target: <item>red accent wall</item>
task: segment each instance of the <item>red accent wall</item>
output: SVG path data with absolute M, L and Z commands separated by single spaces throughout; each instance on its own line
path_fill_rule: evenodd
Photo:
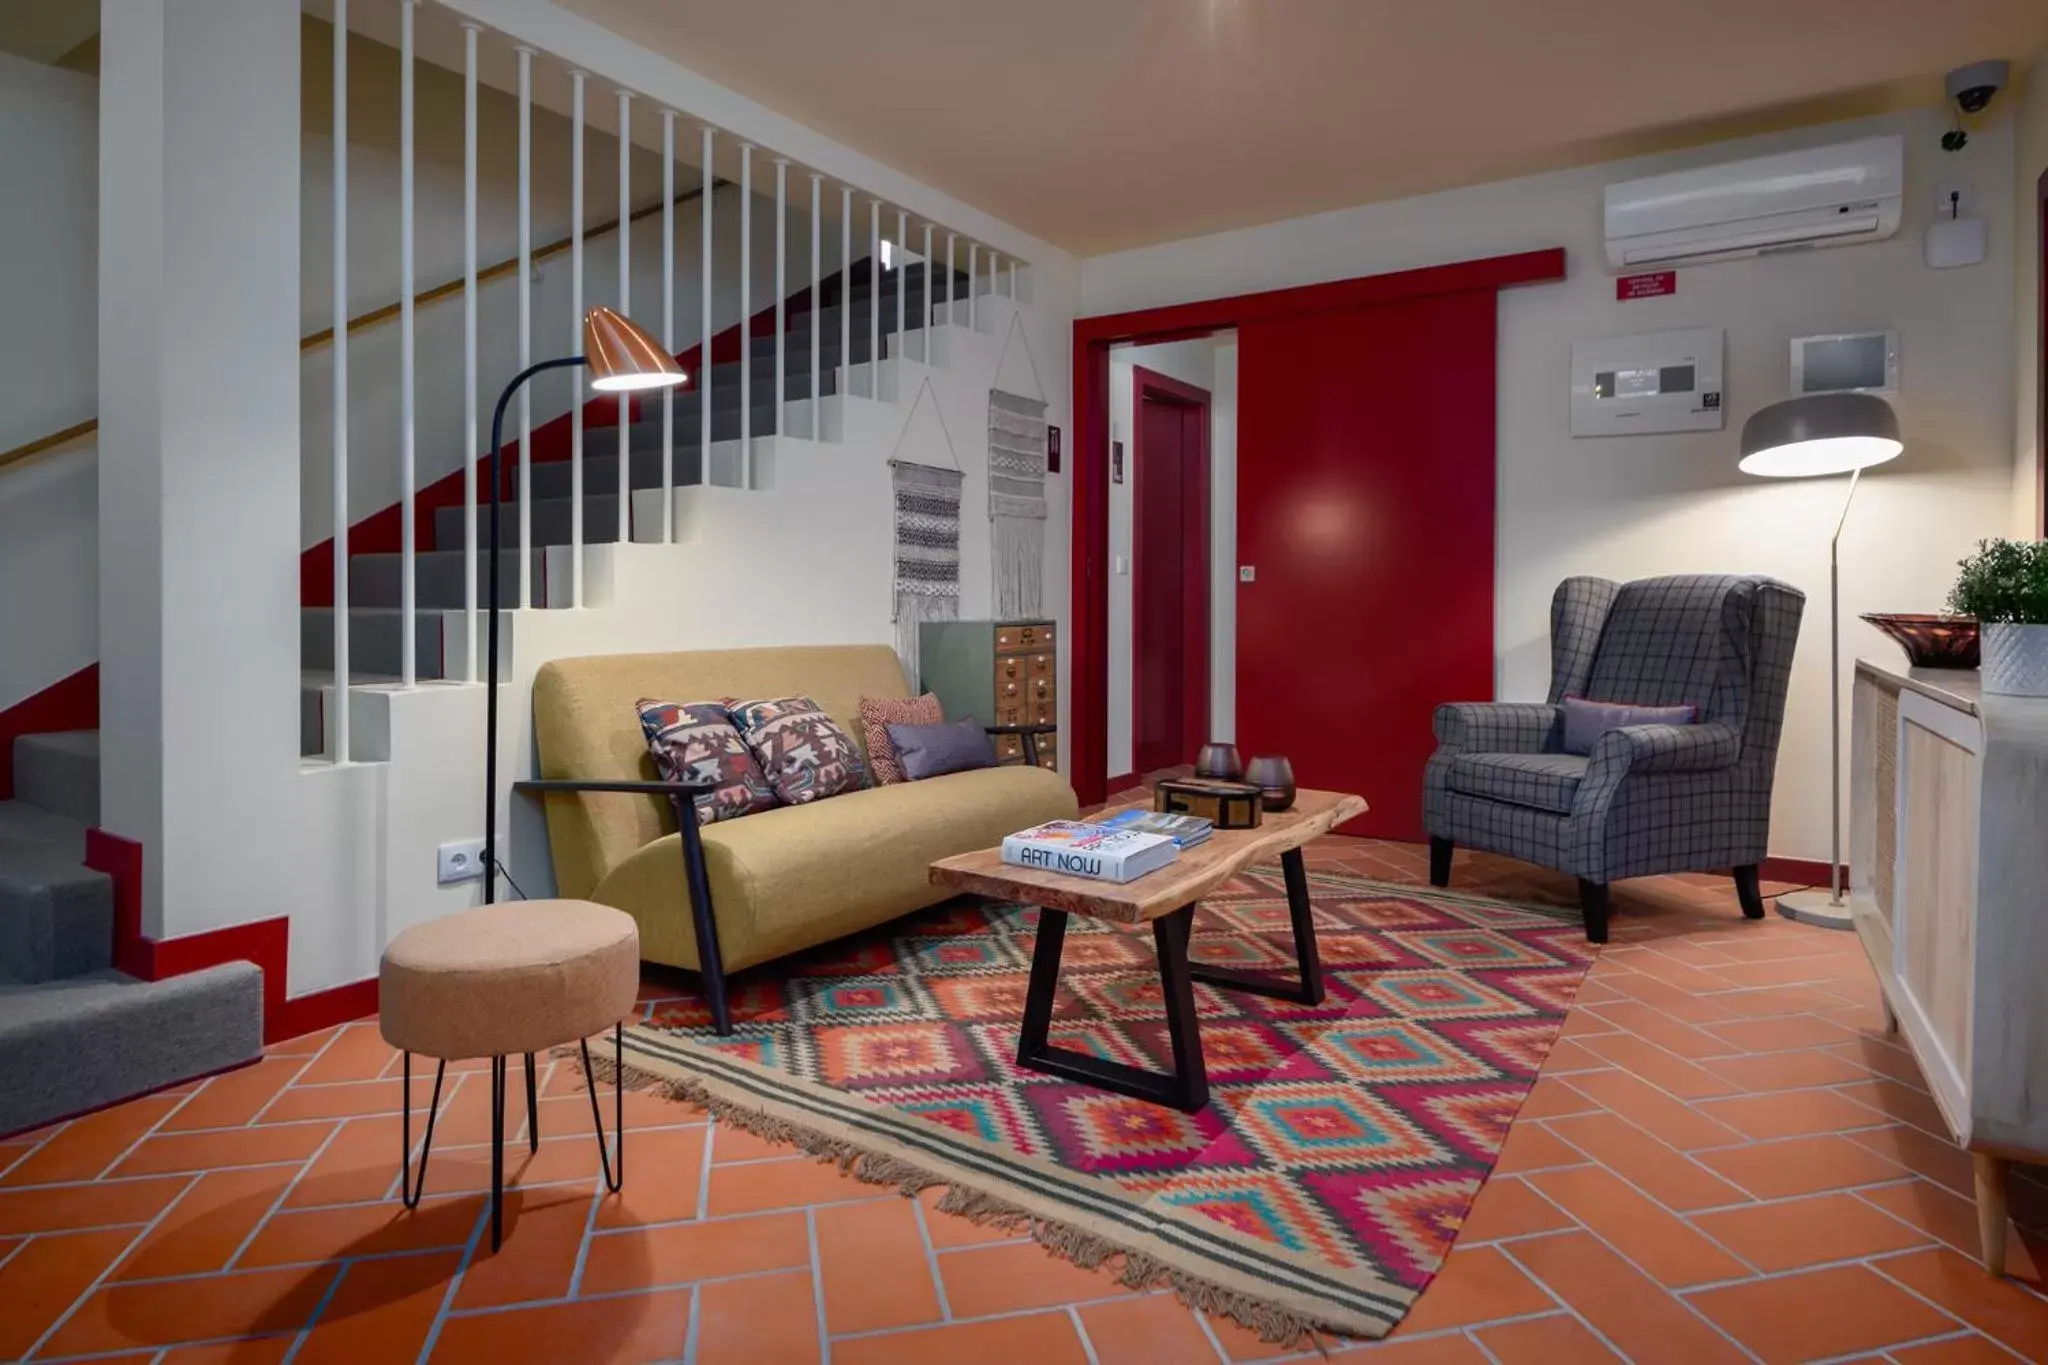
M 1343 833 L 1420 842 L 1424 766 L 1435 746 L 1431 719 L 1439 702 L 1493 696 L 1495 565 L 1495 294 L 1482 289 L 1254 321 L 1239 329 L 1238 562 L 1256 566 L 1256 581 L 1237 586 L 1237 741 L 1243 752 L 1287 754 L 1301 786 L 1361 793 L 1371 810 L 1343 827 Z
M 13 740 L 23 735 L 99 728 L 98 668 L 96 662 L 0 712 L 0 801 L 13 799 Z
M 1565 278 L 1566 260 L 1562 247 L 1544 250 L 1075 320 L 1073 356 L 1073 487 L 1070 715 L 1070 778 L 1084 806 L 1103 800 L 1106 782 L 1107 724 L 1108 395 L 1110 347 L 1121 342 L 1157 342 L 1201 336 L 1262 321 L 1398 300 L 1503 288 Z M 1241 394 L 1239 459 L 1241 476 L 1245 460 Z M 1483 370 L 1489 389 L 1496 369 L 1490 355 Z M 1491 695 L 1490 682 L 1477 696 Z

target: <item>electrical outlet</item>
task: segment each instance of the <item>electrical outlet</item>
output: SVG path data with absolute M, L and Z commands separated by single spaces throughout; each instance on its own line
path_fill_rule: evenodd
M 480 837 L 441 844 L 437 850 L 437 883 L 447 885 L 478 879 L 482 876 L 484 840 Z
M 1951 182 L 1939 185 L 1936 190 L 1934 206 L 1937 219 L 1974 216 L 1976 205 L 1976 195 L 1971 185 L 1964 182 Z
M 1243 583 L 1251 583 L 1256 581 L 1256 568 L 1252 565 L 1246 564 L 1238 566 L 1238 582 Z

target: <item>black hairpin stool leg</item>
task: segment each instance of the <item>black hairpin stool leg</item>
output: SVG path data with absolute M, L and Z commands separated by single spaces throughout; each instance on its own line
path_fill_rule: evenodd
M 403 1079 L 401 1198 L 406 1209 L 416 1209 L 421 1198 L 445 1070 L 445 1058 L 438 1063 L 422 1148 L 416 1178 L 412 1172 L 410 1130 L 411 1106 L 411 1054 L 408 1050 L 404 1055 Z
M 614 1025 L 614 1066 L 616 1161 L 612 1156 L 602 1124 L 600 1107 L 595 1088 L 595 1077 L 586 1038 L 579 1043 L 588 1092 L 592 1110 L 594 1132 L 598 1143 L 605 1187 L 610 1192 L 619 1192 L 623 1181 L 623 1028 L 622 1023 Z
M 492 1085 L 491 1109 L 492 1113 L 492 1181 L 491 1208 L 491 1244 L 494 1252 L 500 1248 L 502 1240 L 503 1168 L 504 1109 L 507 1096 L 507 1064 L 504 1055 L 493 1056 L 491 1069 Z
M 530 1152 L 537 1153 L 539 1145 L 536 1066 L 535 1055 L 530 1052 L 524 1054 Z

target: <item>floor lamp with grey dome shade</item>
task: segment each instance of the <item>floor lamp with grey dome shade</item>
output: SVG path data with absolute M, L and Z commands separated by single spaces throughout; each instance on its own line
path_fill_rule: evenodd
M 1828 889 L 1787 893 L 1777 898 L 1779 913 L 1795 920 L 1844 930 L 1854 927 L 1843 894 L 1845 890 L 1841 855 L 1839 540 L 1863 470 L 1896 458 L 1903 450 L 1896 414 L 1886 399 L 1870 393 L 1841 392 L 1806 395 L 1766 406 L 1750 417 L 1742 429 L 1740 470 L 1754 476 L 1776 478 L 1803 478 L 1848 473 L 1847 492 L 1830 543 L 1830 848 Z

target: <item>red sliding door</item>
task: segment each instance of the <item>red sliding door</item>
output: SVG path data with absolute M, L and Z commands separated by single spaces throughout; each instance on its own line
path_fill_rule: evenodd
M 1286 754 L 1302 786 L 1356 791 L 1372 808 L 1344 832 L 1413 841 L 1421 840 L 1421 774 L 1434 744 L 1430 719 L 1439 701 L 1490 699 L 1494 674 L 1496 293 L 1480 289 L 1249 321 L 1240 328 L 1237 563 L 1255 568 L 1255 580 L 1237 584 L 1237 736 L 1244 754 Z

